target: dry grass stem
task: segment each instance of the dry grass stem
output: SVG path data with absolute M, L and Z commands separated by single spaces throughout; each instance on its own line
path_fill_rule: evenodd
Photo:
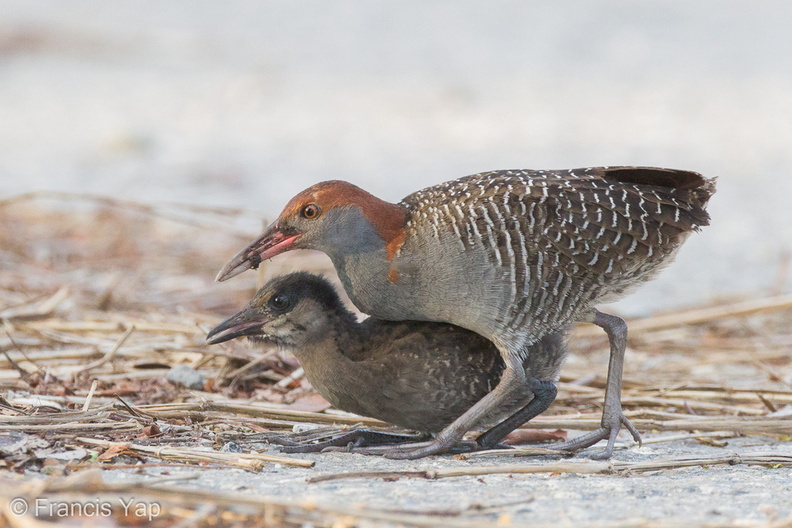
M 32 193 L 0 201 L 0 396 L 0 434 L 30 439 L 55 451 L 78 445 L 107 450 L 126 449 L 135 457 L 168 464 L 218 464 L 256 470 L 268 463 L 310 465 L 308 461 L 251 452 L 268 439 L 297 427 L 386 427 L 385 423 L 332 410 L 312 391 L 295 359 L 277 349 L 260 350 L 239 339 L 214 347 L 205 345 L 205 332 L 245 304 L 255 291 L 251 280 L 214 283 L 215 272 L 239 249 L 238 233 L 247 241 L 261 226 L 259 216 L 241 211 L 165 204 L 151 205 L 107 198 L 60 193 Z M 792 421 L 792 294 L 748 299 L 629 321 L 630 335 L 625 365 L 623 403 L 626 413 L 650 443 L 695 440 L 721 444 L 734 435 L 750 435 L 789 440 Z M 409 515 L 199 491 L 190 496 L 163 488 L 136 484 L 133 491 L 193 506 L 184 516 L 172 507 L 173 523 L 217 518 L 211 509 L 234 504 L 250 508 L 252 524 L 288 519 L 292 525 L 346 523 L 364 519 L 424 526 L 481 526 L 447 517 Z M 581 324 L 573 333 L 557 399 L 546 413 L 525 425 L 526 429 L 585 431 L 599 428 L 609 346 L 600 328 Z M 537 463 L 528 459 L 500 466 L 370 474 L 368 478 L 438 478 L 499 472 L 629 473 L 723 464 L 790 465 L 788 455 L 727 452 L 721 458 L 664 460 L 639 463 L 597 463 L 579 460 Z M 259 280 L 298 268 L 335 275 L 327 258 L 309 253 L 281 256 L 260 269 Z M 66 482 L 77 483 L 89 461 L 51 466 L 77 479 L 47 479 L 26 489 L 31 493 L 66 493 Z M 0 462 L 21 472 L 42 472 L 42 460 L 27 451 Z M 501 455 L 539 457 L 548 452 L 541 447 L 511 449 Z M 105 485 L 99 479 L 80 489 L 113 492 L 131 487 Z M 168 374 L 182 364 L 193 377 L 188 383 Z M 607 526 L 665 526 L 660 522 L 634 521 Z M 225 442 L 238 442 L 244 453 L 219 451 Z M 23 527 L 36 524 L 24 516 L 12 522 L 6 513 L 2 519 Z M 0 486 L 0 499 L 19 482 Z M 128 463 L 119 456 L 118 468 Z M 493 456 L 492 452 L 466 456 Z
M 78 437 L 74 440 L 80 443 L 108 448 L 114 447 L 162 459 L 187 463 L 216 463 L 254 471 L 261 471 L 264 462 L 276 463 L 291 466 L 307 468 L 313 467 L 314 461 L 255 453 L 228 453 L 211 450 L 200 450 L 188 448 L 165 446 L 149 446 L 132 443 L 118 443 L 92 438 Z
M 543 463 L 501 464 L 494 466 L 455 467 L 421 471 L 387 471 L 355 472 L 321 475 L 307 478 L 308 483 L 355 478 L 414 478 L 437 479 L 453 477 L 490 475 L 496 474 L 548 473 L 593 474 L 612 474 L 676 469 L 694 466 L 736 465 L 740 464 L 751 465 L 766 465 L 778 467 L 792 467 L 792 451 L 785 454 L 755 452 L 726 454 L 719 457 L 680 457 L 637 462 L 608 461 L 604 462 L 589 461 L 581 462 L 568 462 L 564 461 Z M 558 454 L 544 450 L 530 450 L 536 455 Z
M 738 302 L 721 306 L 694 309 L 654 316 L 629 322 L 629 332 L 632 334 L 678 326 L 699 324 L 736 317 L 744 317 L 763 312 L 786 310 L 792 309 L 792 294 L 785 294 L 772 297 Z M 592 336 L 601 334 L 601 330 L 589 325 L 578 330 L 578 335 Z
M 79 372 L 87 372 L 103 365 L 110 361 L 116 353 L 134 331 L 136 327 L 133 325 L 128 327 L 124 333 L 115 344 L 102 358 L 95 362 L 89 364 L 82 368 Z
M 82 412 L 86 412 L 89 410 L 92 399 L 98 385 L 98 381 L 94 380 L 91 385 L 91 387 L 86 397 L 82 408 Z

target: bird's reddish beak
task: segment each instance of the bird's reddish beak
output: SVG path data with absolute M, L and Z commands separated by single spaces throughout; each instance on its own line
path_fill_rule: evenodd
M 263 234 L 244 249 L 238 253 L 227 263 L 223 266 L 216 277 L 216 281 L 225 281 L 249 269 L 256 269 L 262 261 L 273 257 L 290 249 L 292 245 L 303 233 L 283 231 L 275 222 L 267 228 Z
M 230 317 L 218 325 L 209 332 L 206 337 L 207 344 L 218 344 L 238 337 L 245 336 L 262 335 L 262 325 L 266 322 L 263 318 L 258 316 L 250 310 L 246 309 Z

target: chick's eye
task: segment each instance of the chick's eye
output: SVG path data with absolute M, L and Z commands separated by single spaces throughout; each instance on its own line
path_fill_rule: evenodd
M 283 294 L 278 294 L 271 298 L 269 304 L 275 309 L 280 310 L 284 310 L 289 306 L 290 302 L 289 297 Z
M 309 219 L 314 219 L 318 217 L 321 213 L 321 209 L 315 204 L 309 204 L 304 206 L 301 212 L 302 217 Z

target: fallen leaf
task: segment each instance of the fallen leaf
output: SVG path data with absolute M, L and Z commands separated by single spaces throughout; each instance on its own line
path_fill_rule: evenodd
M 552 441 L 564 441 L 567 437 L 567 432 L 562 430 L 550 431 L 542 430 L 518 429 L 506 436 L 502 443 L 508 445 L 516 445 Z
M 332 406 L 329 402 L 320 395 L 316 393 L 312 393 L 301 397 L 287 406 L 288 409 L 312 412 L 320 412 L 329 408 Z
M 150 424 L 152 425 L 145 426 L 142 431 L 142 436 L 152 438 L 150 437 L 155 437 L 160 436 L 163 434 L 160 428 L 155 424 Z
M 137 455 L 129 449 L 129 444 L 125 443 L 117 443 L 119 444 L 114 444 L 107 449 L 100 455 L 97 457 L 97 461 L 102 462 L 109 462 L 116 457 L 123 454 L 135 456 Z

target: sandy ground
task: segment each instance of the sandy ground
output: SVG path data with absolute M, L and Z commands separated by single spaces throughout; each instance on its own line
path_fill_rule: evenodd
M 154 203 L 171 201 L 254 210 L 243 230 L 254 236 L 261 216 L 272 217 L 295 192 L 321 179 L 344 178 L 393 200 L 427 185 L 482 170 L 632 164 L 689 168 L 720 179 L 711 207 L 712 225 L 690 240 L 676 261 L 660 278 L 613 307 L 622 314 L 636 315 L 743 294 L 791 292 L 792 210 L 787 203 L 792 187 L 792 6 L 785 1 L 656 1 L 637 3 L 593 1 L 523 3 L 433 2 L 228 2 L 201 5 L 188 1 L 111 4 L 99 1 L 35 2 L 7 0 L 0 12 L 0 198 L 37 189 L 106 194 Z M 624 476 L 548 474 L 396 480 L 369 479 L 306 484 L 305 476 L 354 470 L 402 470 L 515 462 L 506 456 L 464 462 L 445 456 L 414 462 L 398 462 L 347 454 L 315 455 L 315 469 L 267 468 L 261 474 L 215 469 L 204 470 L 183 488 L 202 487 L 416 511 L 464 512 L 450 518 L 577 526 L 637 524 L 652 518 L 671 526 L 761 524 L 792 517 L 790 469 L 747 466 L 678 469 Z M 716 448 L 685 440 L 618 451 L 615 459 L 627 461 L 751 450 L 790 452 L 787 444 L 750 436 Z M 106 473 L 107 480 L 147 478 L 121 470 Z M 252 273 L 235 280 L 253 282 Z
M 312 469 L 268 468 L 256 475 L 238 470 L 203 470 L 197 480 L 182 483 L 185 489 L 204 488 L 240 493 L 252 493 L 284 498 L 300 498 L 320 504 L 343 504 L 417 514 L 445 516 L 445 523 L 473 521 L 530 526 L 652 526 L 653 522 L 661 526 L 743 525 L 757 526 L 788 522 L 792 516 L 791 468 L 770 469 L 759 466 L 728 466 L 696 467 L 619 475 L 553 474 L 549 473 L 465 476 L 436 480 L 413 478 L 387 479 L 375 478 L 306 483 L 308 477 L 335 473 L 379 471 L 417 471 L 511 464 L 536 465 L 553 461 L 559 457 L 514 458 L 506 456 L 494 456 L 465 461 L 442 456 L 410 463 L 347 453 L 299 456 L 317 461 Z M 719 457 L 734 453 L 762 452 L 792 455 L 792 448 L 765 438 L 742 438 L 729 441 L 727 447 L 708 447 L 691 440 L 634 447 L 617 453 L 613 460 L 629 462 L 661 460 L 665 457 Z M 138 481 L 142 476 L 118 471 L 105 474 L 109 482 Z M 194 470 L 168 470 L 170 476 L 193 474 Z M 585 463 L 585 453 L 567 461 Z

